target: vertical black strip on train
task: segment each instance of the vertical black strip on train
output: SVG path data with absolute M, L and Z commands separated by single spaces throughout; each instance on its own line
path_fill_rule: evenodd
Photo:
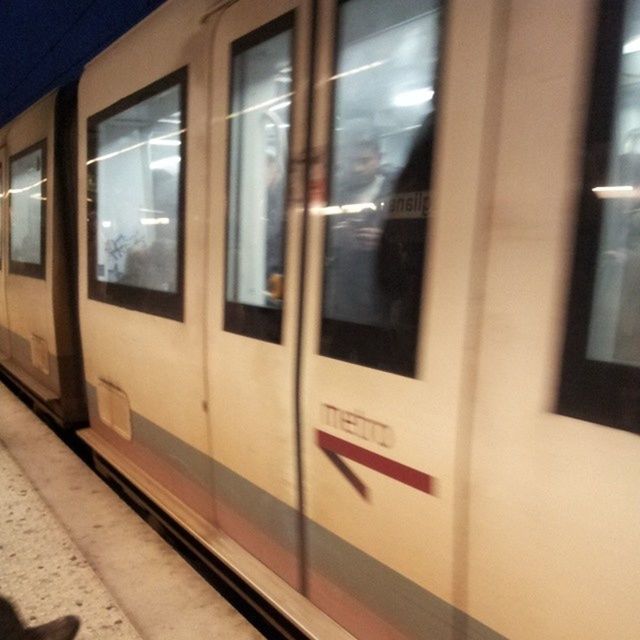
M 312 160 L 313 128 L 315 114 L 313 93 L 316 82 L 316 61 L 315 56 L 318 40 L 318 0 L 311 0 L 311 29 L 307 88 L 308 92 L 307 100 L 305 154 L 304 193 L 305 198 L 302 222 L 302 243 L 300 261 L 295 366 L 295 387 L 294 406 L 296 445 L 296 455 L 298 471 L 298 507 L 300 554 L 300 590 L 304 596 L 308 591 L 307 558 L 307 541 L 305 521 L 304 476 L 303 454 L 302 393 L 304 313 L 307 270 L 306 266 L 308 249 L 308 234 L 310 210 Z

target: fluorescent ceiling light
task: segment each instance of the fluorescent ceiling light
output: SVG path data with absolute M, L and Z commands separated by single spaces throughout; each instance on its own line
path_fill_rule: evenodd
M 180 156 L 176 155 L 156 160 L 149 163 L 149 168 L 152 170 L 163 170 L 161 169 L 170 170 L 175 169 L 181 160 Z
M 346 213 L 359 213 L 366 210 L 377 210 L 376 204 L 371 202 L 365 203 L 358 203 L 337 205 L 327 206 L 320 209 L 319 212 L 325 215 L 336 215 Z
M 430 86 L 412 90 L 399 93 L 394 96 L 393 101 L 394 106 L 401 107 L 417 106 L 418 105 L 423 104 L 432 100 L 434 96 L 434 90 Z
M 637 36 L 624 44 L 623 49 L 623 54 L 629 54 L 634 53 L 640 51 L 640 36 Z
M 637 199 L 640 195 L 640 189 L 637 189 L 630 185 L 617 185 L 613 186 L 602 186 L 594 187 L 592 190 L 596 195 L 600 199 L 632 198 Z
M 269 108 L 268 110 L 272 112 L 275 111 L 287 108 L 291 105 L 291 101 L 287 100 L 274 105 L 270 107 Z
M 161 139 L 151 139 L 149 143 L 150 145 L 159 146 L 181 146 L 181 140 Z
M 376 68 L 386 63 L 388 61 L 386 60 L 380 60 L 355 68 L 339 73 L 329 79 L 334 80 L 350 76 Z
M 25 187 L 21 188 L 10 188 L 7 193 L 10 194 L 14 194 L 23 193 L 45 183 L 48 180 L 45 178 Z
M 161 136 L 156 137 L 149 140 L 137 143 L 119 150 L 102 155 L 88 160 L 85 164 L 90 165 L 97 162 L 101 162 L 131 151 L 148 144 L 157 143 L 158 141 L 170 138 L 175 138 L 175 136 L 184 133 L 187 129 L 181 129 L 181 130 Z
M 259 110 L 274 106 L 282 105 L 279 108 L 285 108 L 282 104 L 284 99 L 294 96 L 293 91 L 283 95 L 248 107 L 239 111 L 231 113 L 227 116 L 227 119 L 231 119 Z

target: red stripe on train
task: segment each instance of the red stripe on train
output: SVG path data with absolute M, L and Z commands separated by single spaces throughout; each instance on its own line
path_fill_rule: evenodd
M 434 479 L 429 475 L 380 455 L 327 433 L 316 428 L 316 443 L 322 449 L 345 457 L 396 480 L 426 493 L 433 495 Z

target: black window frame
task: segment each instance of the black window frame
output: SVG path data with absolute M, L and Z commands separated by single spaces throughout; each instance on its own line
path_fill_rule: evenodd
M 178 223 L 177 242 L 177 282 L 176 292 L 167 292 L 113 282 L 104 282 L 97 279 L 97 254 L 96 239 L 97 223 L 96 198 L 91 186 L 96 184 L 96 163 L 87 164 L 87 216 L 88 294 L 90 299 L 120 307 L 181 322 L 184 322 L 184 294 L 185 266 L 184 261 L 186 229 L 186 202 L 188 95 L 188 66 L 183 66 L 87 118 L 87 161 L 97 157 L 97 127 L 104 121 L 173 87 L 180 86 L 181 134 L 181 158 L 178 184 L 179 190 L 177 219 Z
M 226 175 L 226 189 L 227 201 L 225 222 L 224 283 L 224 314 L 223 327 L 224 331 L 280 345 L 282 341 L 283 313 L 287 302 L 284 294 L 281 307 L 264 307 L 228 300 L 228 271 L 231 209 L 229 194 L 233 186 L 231 182 L 231 133 L 232 123 L 229 118 L 227 128 Z M 233 113 L 233 61 L 236 56 L 289 30 L 291 35 L 292 94 L 296 94 L 297 82 L 295 48 L 297 33 L 297 12 L 294 8 L 230 43 L 229 87 L 227 113 Z M 295 117 L 294 102 L 293 98 L 290 113 L 290 126 L 288 136 L 288 155 L 284 178 L 286 182 L 283 203 L 282 249 L 283 257 L 283 282 L 286 283 L 286 265 L 288 220 L 291 192 L 291 154 Z
M 425 291 L 428 280 L 427 264 L 424 260 L 420 291 L 417 291 L 419 315 L 414 334 L 409 337 L 409 343 L 400 347 L 406 351 L 400 359 L 389 357 L 392 350 L 390 346 L 397 342 L 393 330 L 325 317 L 324 312 L 326 302 L 327 282 L 326 258 L 329 239 L 329 226 L 326 217 L 324 221 L 324 244 L 322 258 L 322 285 L 320 313 L 320 325 L 317 351 L 320 355 L 349 363 L 411 378 L 417 378 L 418 351 L 426 313 L 424 307 Z M 439 0 L 440 20 L 438 51 L 438 59 L 434 81 L 434 139 L 438 129 L 439 97 L 443 78 L 445 43 L 447 32 L 448 0 Z M 330 175 L 333 167 L 335 150 L 334 129 L 336 102 L 336 83 L 332 82 L 330 93 L 329 132 L 326 176 Z M 337 75 L 340 17 L 340 7 L 350 0 L 338 0 L 334 17 L 334 43 L 332 55 L 332 76 Z M 430 226 L 429 215 L 425 218 L 424 258 L 428 255 Z M 425 164 L 425 176 L 429 172 L 432 183 L 435 148 L 435 143 L 431 151 L 431 156 Z M 328 201 L 333 202 L 333 185 L 331 180 L 328 189 Z
M 47 139 L 45 138 L 9 157 L 9 187 L 8 191 L 9 195 L 8 239 L 9 265 L 9 274 L 18 275 L 46 280 L 46 252 L 47 204 L 48 166 Z M 41 214 L 40 237 L 40 264 L 14 260 L 11 241 L 13 224 L 12 205 L 12 171 L 13 163 L 37 150 L 41 150 L 41 177 L 42 175 L 40 210 Z
M 582 172 L 582 190 L 577 202 L 575 240 L 570 287 L 568 298 L 564 346 L 556 408 L 558 414 L 640 434 L 640 368 L 611 362 L 593 360 L 586 358 L 588 342 L 591 311 L 593 304 L 601 232 L 604 221 L 604 200 L 598 198 L 591 190 L 593 186 L 607 184 L 610 162 L 610 146 L 613 140 L 616 117 L 615 101 L 622 55 L 625 9 L 625 0 L 602 0 L 599 9 L 592 82 L 584 145 L 585 151 Z

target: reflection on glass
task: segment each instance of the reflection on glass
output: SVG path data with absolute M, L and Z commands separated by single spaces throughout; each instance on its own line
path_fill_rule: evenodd
M 281 28 L 275 36 L 272 30 L 268 38 L 248 46 L 242 40 L 235 44 L 232 59 L 232 89 L 230 115 L 229 209 L 227 237 L 227 274 L 226 301 L 257 307 L 278 307 L 282 304 L 284 265 L 283 246 L 286 200 L 286 171 L 288 164 L 290 117 L 292 94 L 291 28 Z
M 603 219 L 589 332 L 587 356 L 591 359 L 640 367 L 640 241 L 640 0 L 632 0 L 628 5 L 625 20 L 625 34 L 616 101 L 614 133 L 609 159 L 609 173 L 606 185 L 593 185 L 594 196 L 603 199 Z
M 440 3 L 432 0 L 350 0 L 340 5 L 334 94 L 333 155 L 331 170 L 331 200 L 327 209 L 323 310 L 322 353 L 357 363 L 411 375 L 414 367 L 429 197 L 435 86 L 439 43 Z
M 12 261 L 32 265 L 42 266 L 42 226 L 46 200 L 44 156 L 44 150 L 42 146 L 31 151 L 12 159 L 10 165 L 10 253 Z
M 178 252 L 181 162 L 183 158 L 183 142 L 182 85 L 176 85 L 153 96 L 94 125 L 89 132 L 95 142 L 95 156 L 87 162 L 96 166 L 89 172 L 89 194 L 96 212 L 96 274 L 98 281 L 121 284 L 158 291 L 176 293 L 178 285 Z

